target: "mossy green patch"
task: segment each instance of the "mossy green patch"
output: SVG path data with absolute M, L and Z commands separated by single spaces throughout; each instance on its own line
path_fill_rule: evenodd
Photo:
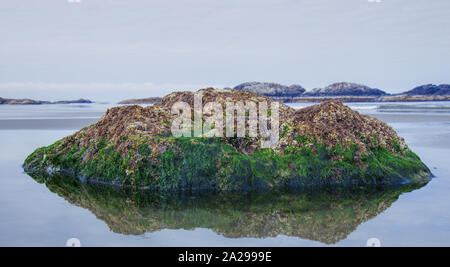
M 67 146 L 60 141 L 48 147 L 38 149 L 27 158 L 24 165 L 27 171 L 44 173 L 57 171 L 75 174 L 87 180 L 139 188 L 149 188 L 161 191 L 186 190 L 191 191 L 204 189 L 246 191 L 285 187 L 296 187 L 320 185 L 381 184 L 395 184 L 429 177 L 430 171 L 413 152 L 395 153 L 374 145 L 366 155 L 358 156 L 356 145 L 344 149 L 339 145 L 329 148 L 322 144 L 303 136 L 297 136 L 296 140 L 306 145 L 298 147 L 287 147 L 282 154 L 270 149 L 257 150 L 250 154 L 239 151 L 240 144 L 246 142 L 244 138 L 238 138 L 230 144 L 219 138 L 210 138 L 166 137 L 161 136 L 143 140 L 136 138 L 133 148 L 124 153 L 115 148 L 113 140 L 102 139 L 89 147 Z M 85 156 L 91 152 L 90 158 Z

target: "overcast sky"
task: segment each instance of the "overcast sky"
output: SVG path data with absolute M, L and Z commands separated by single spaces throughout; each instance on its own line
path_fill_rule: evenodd
M 68 0 L 0 0 L 0 97 L 28 97 L 38 99 L 69 99 L 83 97 L 99 101 L 113 101 L 128 98 L 163 95 L 172 90 L 190 90 L 207 86 L 219 87 L 233 86 L 246 81 L 267 81 L 285 84 L 300 84 L 308 90 L 341 81 L 358 82 L 393 93 L 408 90 L 418 85 L 430 83 L 450 83 L 450 0 L 382 0 L 381 4 L 368 0 L 140 0 L 83 0 L 79 3 L 72 3 Z

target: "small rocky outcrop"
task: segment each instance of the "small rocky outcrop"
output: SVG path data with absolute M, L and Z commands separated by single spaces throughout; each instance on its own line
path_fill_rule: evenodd
M 233 88 L 235 90 L 241 90 L 259 94 L 266 96 L 273 97 L 295 97 L 300 96 L 306 91 L 303 87 L 299 85 L 295 85 L 287 86 L 275 83 L 257 82 L 247 82 L 239 85 Z
M 54 101 L 54 102 L 49 101 L 45 101 L 28 99 L 13 99 L 1 98 L 0 96 L 0 104 L 21 105 L 32 105 L 53 104 L 88 104 L 93 103 L 92 101 L 84 99 L 72 100 Z
M 335 83 L 328 86 L 324 88 L 317 88 L 305 93 L 304 96 L 320 97 L 333 96 L 380 96 L 387 95 L 387 93 L 379 89 L 371 88 L 367 86 L 354 83 L 340 82 L 342 83 Z
M 175 92 L 166 96 L 158 103 L 150 107 L 126 106 L 112 108 L 96 123 L 47 147 L 39 148 L 26 159 L 24 165 L 25 171 L 45 177 L 50 177 L 56 174 L 71 174 L 85 181 L 111 184 L 135 188 L 147 188 L 155 190 L 194 190 L 203 189 L 244 191 L 285 187 L 299 187 L 317 185 L 382 184 L 394 184 L 427 179 L 432 175 L 429 170 L 389 125 L 369 116 L 362 115 L 337 101 L 327 101 L 321 104 L 297 110 L 279 103 L 279 140 L 269 149 L 261 147 L 261 138 L 191 137 L 173 137 L 170 131 L 174 116 L 171 112 L 172 104 L 181 101 L 194 105 L 194 92 Z M 209 88 L 200 90 L 203 95 L 203 103 L 214 101 L 220 103 L 224 109 L 227 102 L 249 101 L 274 103 L 274 99 L 246 91 L 230 90 L 217 90 Z
M 413 96 L 417 95 L 424 96 L 449 96 L 450 94 L 450 84 L 442 84 L 440 85 L 429 84 L 425 85 L 419 86 L 409 91 L 402 93 L 402 95 L 409 95 Z
M 77 100 L 64 100 L 51 102 L 51 104 L 90 104 L 94 103 L 93 101 L 81 98 Z

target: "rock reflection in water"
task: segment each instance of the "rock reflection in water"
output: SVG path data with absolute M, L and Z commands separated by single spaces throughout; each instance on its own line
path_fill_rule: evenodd
M 128 235 L 139 235 L 164 229 L 181 229 L 192 230 L 196 228 L 206 228 L 229 238 L 240 238 L 247 237 L 258 238 L 275 237 L 279 235 L 293 236 L 329 244 L 334 244 L 345 238 L 361 224 L 376 216 L 391 206 L 402 193 L 409 192 L 424 186 L 425 182 L 421 184 L 409 184 L 385 187 L 327 188 L 287 191 L 254 192 L 250 193 L 199 193 L 191 194 L 181 193 L 159 194 L 144 191 L 138 192 L 129 192 L 121 189 L 83 183 L 72 177 L 55 176 L 47 180 L 34 177 L 36 181 L 46 184 L 49 190 L 57 194 L 72 204 L 88 209 L 99 219 L 105 222 L 113 232 Z

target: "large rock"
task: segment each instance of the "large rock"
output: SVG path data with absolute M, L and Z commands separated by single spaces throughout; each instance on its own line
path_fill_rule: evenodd
M 24 162 L 25 171 L 46 177 L 58 174 L 71 174 L 85 181 L 159 190 L 189 190 L 204 189 L 227 190 L 248 190 L 317 185 L 382 184 L 393 184 L 430 179 L 431 172 L 407 146 L 391 127 L 377 119 L 359 113 L 337 101 L 328 101 L 321 104 L 297 110 L 279 103 L 279 140 L 269 149 L 262 148 L 262 138 L 219 138 L 173 137 L 170 131 L 174 117 L 171 113 L 172 104 L 182 100 L 193 106 L 195 95 L 191 92 L 177 92 L 165 96 L 162 101 L 150 107 L 126 106 L 109 109 L 98 122 L 54 143 L 50 146 L 37 149 Z M 226 102 L 248 101 L 259 102 L 266 101 L 271 105 L 275 100 L 267 97 L 244 91 L 208 89 L 202 89 L 204 103 L 215 101 L 225 106 Z
M 352 83 L 340 82 L 342 83 L 335 83 L 328 86 L 324 88 L 317 88 L 305 93 L 304 96 L 312 96 L 316 97 L 331 96 L 380 96 L 387 95 L 387 93 L 381 90 L 368 87 L 368 86 Z
M 233 88 L 235 90 L 240 90 L 247 91 L 267 96 L 274 97 L 295 97 L 300 96 L 306 91 L 303 87 L 299 85 L 295 85 L 287 86 L 275 83 L 250 82 L 246 82 L 239 85 Z

